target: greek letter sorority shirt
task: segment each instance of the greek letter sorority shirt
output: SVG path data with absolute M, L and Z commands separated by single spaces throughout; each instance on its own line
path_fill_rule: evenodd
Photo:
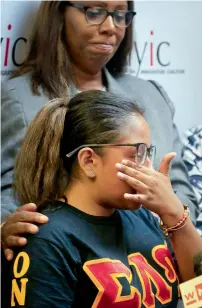
M 178 280 L 170 250 L 156 220 L 150 212 L 143 207 L 135 211 L 122 211 L 116 210 L 112 216 L 108 217 L 91 216 L 63 202 L 57 201 L 50 208 L 48 214 L 49 220 L 47 224 L 40 226 L 40 231 L 35 235 L 29 236 L 27 245 L 16 252 L 13 262 L 8 262 L 6 272 L 2 282 L 7 281 L 4 293 L 5 307 L 50 308 L 56 307 L 63 308 L 73 307 L 80 308 L 117 308 L 162 307 L 173 308 L 177 306 L 178 295 Z

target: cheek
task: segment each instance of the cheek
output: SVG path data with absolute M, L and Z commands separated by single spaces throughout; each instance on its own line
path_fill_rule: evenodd
M 117 49 L 118 49 L 123 40 L 125 36 L 126 30 L 124 29 L 117 29 L 116 35 L 117 43 Z
M 123 40 L 125 36 L 126 30 L 124 29 L 120 29 L 121 31 L 117 33 L 117 40 L 119 43 L 120 45 Z
M 69 12 L 67 12 L 65 18 L 65 34 L 67 45 L 71 48 L 69 49 L 74 49 L 79 47 L 79 45 L 83 45 L 88 37 L 89 35 L 89 31 L 87 31 L 85 21 L 80 18 L 79 18 L 76 16 L 69 16 Z M 73 51 L 75 52 L 77 49 Z
M 111 197 L 117 198 L 122 198 L 125 192 L 126 193 L 132 193 L 132 191 L 131 187 L 119 179 L 117 175 L 118 170 L 114 167 L 116 162 L 111 165 L 109 165 L 104 168 L 103 169 L 100 179 L 101 186 L 102 186 L 104 191 L 108 192 Z M 120 161 L 124 158 L 117 160 L 117 162 L 122 162 Z
M 107 153 L 99 167 L 98 175 L 99 181 L 99 186 L 111 194 L 119 194 L 123 195 L 123 193 L 128 192 L 128 193 L 132 192 L 132 189 L 126 184 L 118 178 L 117 173 L 118 172 L 115 166 L 116 163 L 120 163 L 124 159 L 128 159 L 132 160 L 127 154 L 125 150 L 123 149 L 118 148 L 114 150 Z

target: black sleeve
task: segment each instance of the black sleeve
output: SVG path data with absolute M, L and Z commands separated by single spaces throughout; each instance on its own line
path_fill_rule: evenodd
M 30 238 L 28 244 L 19 252 L 17 254 L 13 262 L 9 264 L 9 267 L 3 275 L 9 291 L 3 294 L 8 297 L 5 301 L 7 304 L 6 308 L 13 307 L 42 308 L 44 307 L 49 308 L 57 307 L 64 308 L 72 307 L 74 301 L 74 297 L 77 281 L 77 274 L 78 266 L 73 258 L 72 247 L 69 247 L 71 253 L 68 253 L 68 249 L 63 251 L 52 242 L 34 237 L 35 238 Z

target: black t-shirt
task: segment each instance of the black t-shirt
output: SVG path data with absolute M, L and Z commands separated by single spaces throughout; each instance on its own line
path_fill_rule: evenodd
M 87 308 L 91 307 L 108 308 L 169 307 L 176 308 L 178 297 L 178 280 L 169 248 L 155 218 L 148 210 L 142 208 L 136 211 L 116 211 L 111 217 L 98 217 L 89 215 L 65 203 L 57 201 L 54 206 L 50 205 L 50 210 L 46 213 L 49 217 L 49 222 L 41 226 L 39 233 L 28 237 L 28 244 L 16 252 L 15 259 L 4 266 L 5 273 L 2 281 L 5 287 L 4 293 L 5 307 L 50 308 L 57 307 L 61 308 L 76 307 Z

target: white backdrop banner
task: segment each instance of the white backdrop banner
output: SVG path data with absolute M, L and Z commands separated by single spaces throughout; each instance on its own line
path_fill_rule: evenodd
M 143 79 L 153 79 L 157 81 L 165 88 L 175 105 L 176 109 L 175 119 L 181 135 L 187 129 L 198 124 L 202 124 L 202 78 L 201 74 L 202 70 L 202 1 L 136 1 L 136 9 L 137 13 L 135 21 L 134 46 L 131 69 L 131 73 Z M 36 14 L 41 1 L 1 1 L 1 79 L 6 80 L 11 74 L 15 70 L 22 64 L 26 56 L 29 45 L 29 36 Z

